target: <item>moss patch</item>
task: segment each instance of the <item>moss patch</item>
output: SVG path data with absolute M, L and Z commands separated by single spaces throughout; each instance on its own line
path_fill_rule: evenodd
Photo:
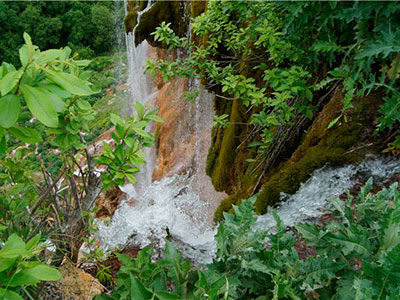
M 217 191 L 224 191 L 228 193 L 234 192 L 233 188 L 235 185 L 234 177 L 235 165 L 236 149 L 239 145 L 241 141 L 240 136 L 245 127 L 241 124 L 246 122 L 244 108 L 239 100 L 235 100 L 232 105 L 232 109 L 230 115 L 230 125 L 224 132 L 221 140 L 221 137 L 216 141 L 221 143 L 215 145 L 215 148 L 219 150 L 218 156 L 215 162 L 211 178 L 214 186 Z M 214 153 L 215 157 L 218 153 Z
M 124 22 L 125 26 L 125 30 L 127 33 L 132 32 L 137 23 L 137 19 L 138 15 L 136 8 L 135 10 L 129 11 L 126 17 L 125 18 Z
M 198 16 L 204 12 L 206 11 L 207 5 L 208 2 L 204 0 L 196 0 L 192 1 L 192 18 L 194 18 Z

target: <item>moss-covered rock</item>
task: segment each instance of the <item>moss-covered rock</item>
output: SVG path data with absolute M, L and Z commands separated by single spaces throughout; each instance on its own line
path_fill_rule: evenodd
M 146 39 L 153 47 L 165 48 L 167 45 L 162 44 L 155 42 L 153 36 L 151 35 L 161 23 L 162 22 L 171 23 L 171 27 L 178 36 L 184 36 L 187 32 L 190 15 L 190 2 L 184 1 L 157 1 L 152 5 L 150 9 L 144 12 L 141 17 L 138 25 L 135 30 L 135 42 L 137 46 L 139 44 Z M 135 27 L 137 18 L 137 12 L 142 10 L 147 6 L 146 1 L 141 1 L 134 6 L 130 8 L 125 20 L 125 27 L 127 32 L 132 32 Z
M 376 117 L 377 109 L 380 98 L 377 94 L 355 100 L 355 107 L 353 111 L 347 115 L 348 121 L 340 123 L 330 129 L 327 128 L 331 120 L 335 118 L 340 112 L 342 105 L 343 93 L 338 91 L 331 100 L 324 108 L 307 133 L 303 141 L 287 162 L 282 164 L 282 166 L 275 174 L 271 174 L 262 187 L 255 203 L 257 213 L 261 214 L 266 213 L 268 207 L 276 204 L 280 199 L 281 192 L 293 194 L 297 191 L 301 183 L 306 181 L 310 176 L 313 171 L 322 167 L 327 164 L 333 166 L 341 166 L 347 164 L 356 162 L 362 159 L 365 153 L 356 150 L 361 143 L 366 140 L 371 141 L 374 129 L 373 121 Z
M 132 32 L 137 23 L 138 13 L 137 14 L 137 9 L 133 9 L 135 10 L 130 10 L 126 16 L 124 20 L 125 28 L 126 32 Z
M 235 172 L 237 168 L 235 161 L 237 154 L 242 150 L 237 148 L 241 143 L 243 136 L 246 131 L 248 118 L 245 108 L 239 99 L 238 100 L 230 101 L 232 105 L 228 105 L 224 108 L 228 111 L 231 107 L 229 114 L 230 116 L 228 129 L 218 129 L 215 137 L 215 140 L 209 152 L 207 168 L 207 173 L 211 176 L 214 187 L 218 191 L 224 191 L 230 194 L 236 190 L 234 188 L 237 184 L 237 178 Z
M 192 18 L 194 18 L 198 16 L 204 12 L 205 12 L 207 7 L 208 1 L 202 0 L 196 0 L 192 1 Z
M 380 137 L 374 135 L 375 126 L 374 121 L 382 98 L 377 94 L 355 100 L 353 110 L 347 114 L 347 122 L 340 122 L 331 129 L 327 129 L 330 122 L 340 114 L 342 108 L 343 92 L 337 90 L 334 96 L 323 108 L 291 156 L 287 161 L 282 161 L 269 172 L 262 180 L 262 186 L 259 192 L 255 206 L 258 213 L 262 214 L 266 212 L 268 207 L 278 203 L 282 192 L 289 194 L 295 193 L 303 182 L 309 178 L 313 171 L 322 167 L 327 164 L 333 166 L 338 166 L 359 161 L 366 154 L 377 150 L 377 148 L 365 147 L 361 144 L 366 141 L 370 144 L 380 145 Z M 236 192 L 222 201 L 214 216 L 216 221 L 220 220 L 224 211 L 230 212 L 233 204 L 239 205 L 242 199 L 250 197 L 256 182 L 261 174 L 260 170 L 254 170 L 258 163 L 254 163 L 242 170 L 239 181 L 235 183 Z M 238 154 L 234 166 L 242 159 Z

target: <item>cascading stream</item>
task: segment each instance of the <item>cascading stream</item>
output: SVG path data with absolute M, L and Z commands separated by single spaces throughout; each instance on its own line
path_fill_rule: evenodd
M 154 1 L 148 1 L 147 6 L 144 10 L 138 13 L 137 24 L 134 29 L 133 32 L 126 34 L 126 43 L 128 63 L 128 70 L 129 74 L 128 79 L 129 90 L 130 94 L 129 109 L 133 109 L 133 105 L 135 102 L 139 102 L 145 107 L 152 108 L 154 105 L 154 99 L 157 93 L 153 88 L 152 80 L 144 73 L 144 68 L 149 57 L 149 49 L 150 47 L 146 40 L 136 47 L 135 42 L 135 31 L 140 21 L 142 14 L 150 8 Z M 152 181 L 152 175 L 154 167 L 155 153 L 154 148 L 145 148 L 143 152 L 145 153 L 147 163 L 141 167 L 141 171 L 137 176 L 138 185 L 137 183 L 132 191 L 134 197 L 143 193 L 146 187 L 150 185 Z M 127 8 L 127 4 L 125 0 L 125 11 Z M 129 111 L 129 115 L 133 113 L 133 111 Z
M 104 248 L 111 249 L 129 244 L 138 245 L 142 247 L 150 245 L 159 249 L 163 247 L 165 238 L 170 238 L 186 257 L 197 263 L 207 263 L 211 261 L 216 249 L 214 237 L 217 229 L 204 220 L 204 214 L 207 210 L 203 201 L 199 201 L 199 196 L 190 186 L 190 177 L 186 175 L 178 175 L 171 177 L 167 177 L 158 182 L 154 182 L 140 198 L 132 205 L 125 203 L 116 211 L 111 224 L 99 223 L 99 231 L 98 236 Z M 297 222 L 314 220 L 326 212 L 328 199 L 336 197 L 359 182 L 363 181 L 372 176 L 377 184 L 381 184 L 393 175 L 400 172 L 400 160 L 387 160 L 380 158 L 367 160 L 359 165 L 350 165 L 339 168 L 325 167 L 315 171 L 307 182 L 303 183 L 297 193 L 293 195 L 281 194 L 282 201 L 275 209 L 285 225 L 292 226 Z M 265 230 L 272 228 L 276 224 L 270 212 L 265 215 L 258 217 L 257 228 Z
M 179 119 L 178 127 L 173 127 L 177 133 L 172 135 L 174 148 L 182 144 L 189 145 L 193 153 L 189 165 L 184 166 L 181 158 L 171 170 L 186 170 L 186 172 L 164 177 L 158 181 L 152 182 L 153 169 L 157 162 L 154 148 L 147 149 L 147 162 L 137 177 L 139 184 L 120 187 L 128 195 L 115 213 L 111 222 L 97 220 L 99 230 L 97 234 L 101 248 L 111 249 L 133 245 L 143 247 L 150 245 L 159 250 L 163 248 L 166 239 L 170 239 L 186 256 L 196 263 L 209 263 L 213 257 L 216 249 L 214 237 L 217 229 L 212 222 L 212 215 L 221 196 L 213 190 L 211 181 L 205 173 L 205 167 L 207 152 L 210 145 L 211 127 L 213 115 L 212 95 L 200 87 L 199 81 L 194 80 L 189 85 L 189 89 L 199 89 L 199 96 L 191 107 L 184 107 L 185 119 L 180 115 L 174 117 Z M 358 166 L 350 165 L 340 168 L 323 168 L 314 172 L 309 180 L 302 185 L 295 195 L 281 195 L 282 203 L 275 209 L 285 224 L 290 226 L 297 222 L 317 218 L 323 214 L 326 208 L 328 198 L 337 196 L 357 183 L 371 176 L 380 183 L 395 173 L 400 173 L 400 162 L 378 158 L 368 160 Z M 129 71 L 129 84 L 132 103 L 139 101 L 145 106 L 153 106 L 158 93 L 149 77 L 145 75 L 143 69 L 148 59 L 151 48 L 146 41 L 135 47 L 134 32 L 126 36 Z M 272 215 L 268 214 L 258 217 L 258 228 L 266 230 L 275 225 Z M 138 14 L 138 25 L 143 12 L 151 8 L 152 2 L 150 0 L 146 9 Z M 176 149 L 166 149 L 172 152 Z M 193 138 L 194 142 L 187 142 Z

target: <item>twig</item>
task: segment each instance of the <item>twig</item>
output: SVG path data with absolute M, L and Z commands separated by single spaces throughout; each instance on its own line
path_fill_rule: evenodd
M 39 199 L 39 200 L 33 209 L 32 208 L 31 215 L 33 215 L 38 208 L 43 202 L 46 198 L 47 196 L 56 185 L 58 182 L 63 176 L 67 168 L 65 166 L 64 168 L 53 182 L 46 190 L 41 196 Z

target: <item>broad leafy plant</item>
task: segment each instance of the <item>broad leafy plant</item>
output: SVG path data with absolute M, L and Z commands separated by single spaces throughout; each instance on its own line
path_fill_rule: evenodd
M 26 243 L 16 234 L 11 234 L 8 239 L 0 250 L 0 299 L 11 300 L 20 300 L 24 299 L 21 294 L 30 295 L 26 288 L 26 287 L 38 284 L 41 281 L 55 281 L 61 279 L 61 275 L 59 271 L 39 261 L 35 258 L 43 249 L 47 245 L 44 243 L 39 243 L 41 239 L 41 235 L 39 234 L 35 236 Z M 0 227 L 0 230 L 4 230 L 4 227 Z
M 376 193 L 371 193 L 372 181 L 370 179 L 355 198 L 348 194 L 347 200 L 333 199 L 329 210 L 332 220 L 323 224 L 300 223 L 295 226 L 295 230 L 288 230 L 275 213 L 276 227 L 268 231 L 257 229 L 253 206 L 254 199 L 243 200 L 240 206 L 234 206 L 234 214 L 224 214 L 225 219 L 220 223 L 216 237 L 218 249 L 213 263 L 205 266 L 193 266 L 179 254 L 172 244 L 168 242 L 162 259 L 152 262 L 152 249 L 148 248 L 143 249 L 134 260 L 125 255 L 117 255 L 123 264 L 116 278 L 117 285 L 111 295 L 98 295 L 96 299 L 256 299 L 360 299 L 397 299 L 400 294 L 400 196 L 397 183 Z M 309 254 L 300 259 L 296 245 L 297 241 L 305 244 Z

